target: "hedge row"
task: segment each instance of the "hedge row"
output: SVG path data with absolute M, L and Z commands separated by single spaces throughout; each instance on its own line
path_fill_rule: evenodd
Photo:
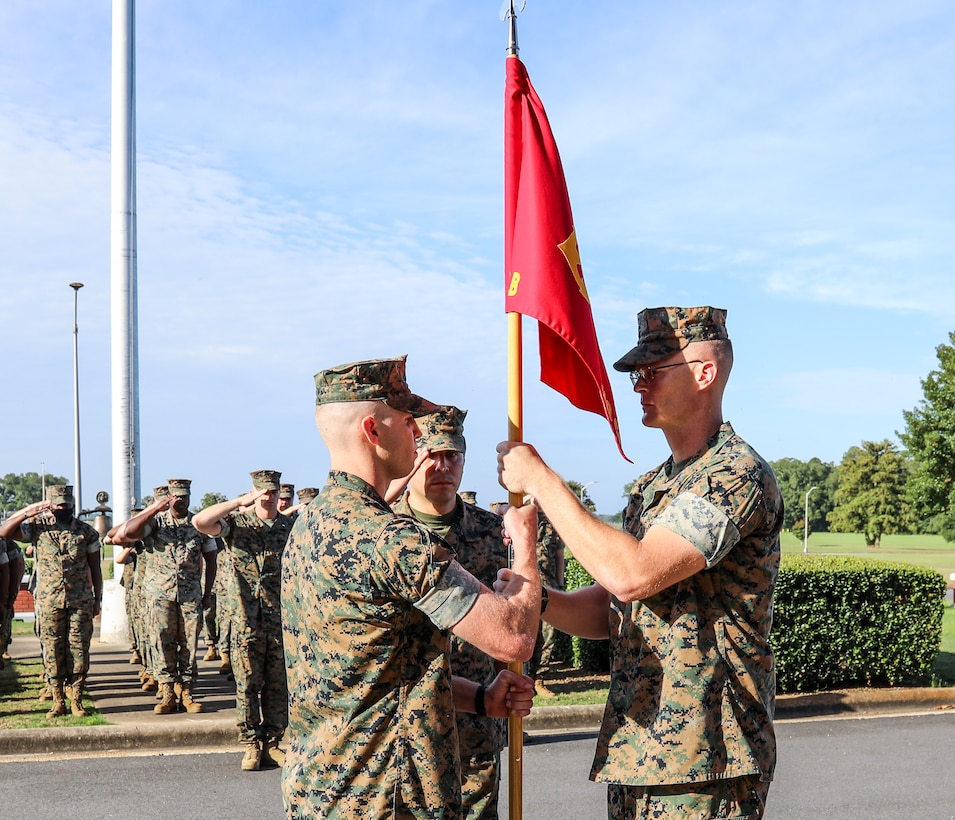
M 936 571 L 911 565 L 846 557 L 785 555 L 776 584 L 774 622 L 771 638 L 777 662 L 777 690 L 781 692 L 814 691 L 859 685 L 904 684 L 927 679 L 940 648 L 946 582 Z M 609 670 L 608 642 L 561 636 L 557 654 L 564 662 L 590 671 L 605 672 Z M 565 568 L 566 587 L 569 591 L 594 583 L 591 575 L 574 559 L 569 557 Z
M 928 677 L 940 648 L 946 581 L 937 571 L 906 564 L 847 557 L 787 555 L 783 560 L 776 586 L 774 622 L 771 638 L 777 660 L 777 688 L 779 692 L 814 691 L 848 686 L 910 683 Z

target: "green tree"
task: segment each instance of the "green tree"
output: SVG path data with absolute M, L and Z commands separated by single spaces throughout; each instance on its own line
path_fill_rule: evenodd
M 21 474 L 8 473 L 0 481 L 0 519 L 4 518 L 9 514 L 26 506 L 43 500 L 43 491 L 44 481 L 46 486 L 68 484 L 67 478 L 50 474 L 43 477 L 38 473 L 32 472 Z
M 914 462 L 907 488 L 907 499 L 919 520 L 927 522 L 934 518 L 942 531 L 952 533 L 955 520 L 955 394 L 955 333 L 949 333 L 950 344 L 939 345 L 935 350 L 940 369 L 931 371 L 921 383 L 924 398 L 915 409 L 902 411 L 907 430 L 898 434 Z
M 794 458 L 785 458 L 771 462 L 784 502 L 784 528 L 792 531 L 798 522 L 798 533 L 803 534 L 806 506 L 806 494 L 810 492 L 808 502 L 810 531 L 826 531 L 827 516 L 833 509 L 833 494 L 835 490 L 834 464 L 813 457 L 807 463 Z
M 863 441 L 861 447 L 852 447 L 846 452 L 838 469 L 838 485 L 834 495 L 835 507 L 828 517 L 830 528 L 837 532 L 862 532 L 867 546 L 879 546 L 882 535 L 910 531 L 910 519 L 905 497 L 905 488 L 911 462 L 887 439 L 878 443 Z
M 214 492 L 203 494 L 201 501 L 201 505 L 197 511 L 207 508 L 211 506 L 228 500 L 226 496 L 220 493 Z
M 584 506 L 594 514 L 596 511 L 596 506 L 590 497 L 584 485 L 576 481 L 571 480 L 565 482 L 566 486 L 579 498 Z

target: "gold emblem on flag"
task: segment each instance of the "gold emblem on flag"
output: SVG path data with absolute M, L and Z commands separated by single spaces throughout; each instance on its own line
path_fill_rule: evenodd
M 584 280 L 582 267 L 579 256 L 579 250 L 576 237 L 576 230 L 574 228 L 566 240 L 557 244 L 567 261 L 582 296 L 589 303 L 589 297 Z

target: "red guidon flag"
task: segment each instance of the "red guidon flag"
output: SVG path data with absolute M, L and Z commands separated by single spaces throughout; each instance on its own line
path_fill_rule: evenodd
M 542 381 L 565 396 L 578 408 L 605 416 L 611 426 L 620 454 L 627 459 L 621 445 L 619 425 L 610 384 L 599 346 L 580 259 L 570 203 L 559 154 L 542 104 L 533 87 L 523 64 L 516 56 L 508 56 L 506 63 L 505 125 L 505 311 L 534 317 L 538 322 Z

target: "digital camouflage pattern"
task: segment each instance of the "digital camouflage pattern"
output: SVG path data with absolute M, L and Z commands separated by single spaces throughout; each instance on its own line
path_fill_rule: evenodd
M 457 712 L 456 720 L 462 765 L 464 816 L 472 820 L 494 820 L 497 816 L 497 799 L 499 779 L 498 753 L 507 743 L 507 725 L 504 719 Z M 449 524 L 439 528 L 432 524 L 432 516 L 424 516 L 410 507 L 407 494 L 394 505 L 395 513 L 416 517 L 438 533 L 454 551 L 459 563 L 486 586 L 492 589 L 499 569 L 508 566 L 508 551 L 503 541 L 501 516 L 459 501 Z M 496 674 L 494 660 L 476 647 L 452 635 L 451 669 L 453 674 L 469 680 L 489 684 Z
M 292 527 L 292 519 L 279 512 L 274 519 L 263 520 L 253 511 L 242 512 L 234 511 L 226 517 L 221 535 L 226 547 L 223 558 L 231 564 L 231 662 L 236 681 L 236 715 L 240 741 L 280 739 L 284 734 L 288 721 L 287 685 L 282 636 L 281 591 L 283 557 Z M 270 476 L 260 476 L 257 480 L 270 481 Z M 276 489 L 279 474 L 275 473 Z
M 608 785 L 608 817 L 612 820 L 684 820 L 688 818 L 732 818 L 736 820 L 756 820 L 763 817 L 770 783 L 759 781 L 759 776 L 752 776 L 713 781 L 689 787 L 685 785 L 644 787 L 613 784 Z
M 267 469 L 263 469 L 254 471 L 250 473 L 253 483 L 254 490 L 263 490 L 280 491 L 280 486 L 281 472 Z
M 140 635 L 141 626 L 138 615 L 140 592 L 136 584 L 138 556 L 134 547 L 130 552 L 124 564 L 119 583 L 124 589 L 124 603 L 128 625 L 133 647 L 141 654 L 140 648 L 142 641 Z M 118 548 L 114 546 L 114 554 Z
M 591 777 L 597 781 L 638 785 L 687 784 L 752 775 L 771 781 L 777 759 L 772 719 L 775 700 L 775 666 L 768 638 L 772 621 L 773 590 L 779 562 L 779 537 L 783 512 L 781 497 L 770 466 L 725 423 L 698 456 L 676 466 L 670 461 L 636 481 L 625 515 L 624 528 L 638 539 L 653 525 L 664 526 L 693 542 L 707 558 L 708 568 L 640 602 L 623 603 L 612 597 L 610 615 L 611 685 Z
M 161 685 L 179 682 L 190 688 L 198 678 L 197 646 L 202 616 L 203 580 L 205 576 L 204 554 L 214 552 L 214 543 L 193 526 L 191 512 L 182 518 L 175 518 L 170 510 L 161 511 L 146 525 L 141 556 L 146 556 L 146 569 L 142 577 L 141 590 L 143 613 L 149 622 L 150 656 L 155 668 L 150 670 Z M 183 480 L 169 480 L 170 494 L 187 494 L 188 486 L 182 487 Z
M 297 494 L 299 503 L 306 504 L 310 503 L 318 494 L 318 488 L 308 487 L 298 490 Z
M 26 519 L 21 523 L 18 540 L 32 545 L 37 584 L 35 595 L 43 609 L 73 607 L 93 609 L 94 593 L 89 573 L 88 554 L 100 550 L 99 535 L 92 526 L 74 517 L 66 524 L 57 524 L 52 516 L 44 514 L 31 519 Z
M 466 441 L 463 430 L 463 424 L 467 414 L 467 410 L 462 410 L 450 405 L 440 407 L 436 412 L 424 416 L 417 420 L 420 431 L 418 442 L 419 447 L 425 446 L 432 452 L 437 452 L 449 450 L 466 453 Z
M 216 602 L 216 618 L 218 630 L 217 648 L 220 654 L 232 652 L 232 627 L 235 611 L 238 605 L 238 594 L 232 559 L 226 552 L 225 543 L 220 539 L 221 547 L 218 554 L 216 580 L 213 588 Z
M 411 392 L 406 380 L 406 356 L 393 359 L 360 361 L 341 365 L 318 372 L 314 378 L 316 389 L 316 405 L 341 402 L 372 401 L 383 401 L 394 409 L 412 414 L 417 417 L 436 411 L 439 406 Z
M 551 589 L 564 590 L 565 545 L 546 515 L 538 510 L 537 556 L 541 584 Z M 556 632 L 555 627 L 541 619 L 533 654 L 528 664 L 527 674 L 536 681 L 544 679 L 548 671 L 557 663 L 556 652 Z
M 203 552 L 211 551 L 208 537 L 201 533 L 193 526 L 191 512 L 182 518 L 175 518 L 167 509 L 156 515 L 146 526 L 144 538 L 147 568 L 142 579 L 142 591 L 148 599 L 201 603 L 203 592 L 202 586 L 204 574 Z
M 152 621 L 149 616 L 148 603 L 143 593 L 143 583 L 147 573 L 148 557 L 143 540 L 141 540 L 132 545 L 136 555 L 135 564 L 135 573 L 133 585 L 133 601 L 134 605 L 133 616 L 136 622 L 134 633 L 144 669 L 155 677 L 156 671 L 154 640 L 155 636 Z
M 463 618 L 476 601 L 480 586 L 457 564 L 445 543 L 414 519 L 395 515 L 373 487 L 356 476 L 333 470 L 320 494 L 297 519 L 284 557 L 282 592 L 284 641 L 289 683 L 289 737 L 281 790 L 289 818 L 461 820 L 460 770 L 449 664 L 449 628 Z
M 613 365 L 617 371 L 628 372 L 638 367 L 659 361 L 683 349 L 690 343 L 717 340 L 728 340 L 728 335 L 725 323 L 727 310 L 704 306 L 687 308 L 673 307 L 648 308 L 638 313 L 638 344 Z
M 92 526 L 74 517 L 66 524 L 58 524 L 51 515 L 45 514 L 22 521 L 17 540 L 34 546 L 35 608 L 39 636 L 43 649 L 44 673 L 47 680 L 71 682 L 86 675 L 89 667 L 89 648 L 93 630 L 94 592 L 90 576 L 88 555 L 100 551 L 99 534 Z
M 12 624 L 15 617 L 15 609 L 14 602 L 19 590 L 19 583 L 22 578 L 24 569 L 24 562 L 22 550 L 14 539 L 0 539 L 0 552 L 5 560 L 9 567 L 9 600 L 5 590 L 0 597 L 0 648 L 0 652 L 5 653 L 12 642 Z

